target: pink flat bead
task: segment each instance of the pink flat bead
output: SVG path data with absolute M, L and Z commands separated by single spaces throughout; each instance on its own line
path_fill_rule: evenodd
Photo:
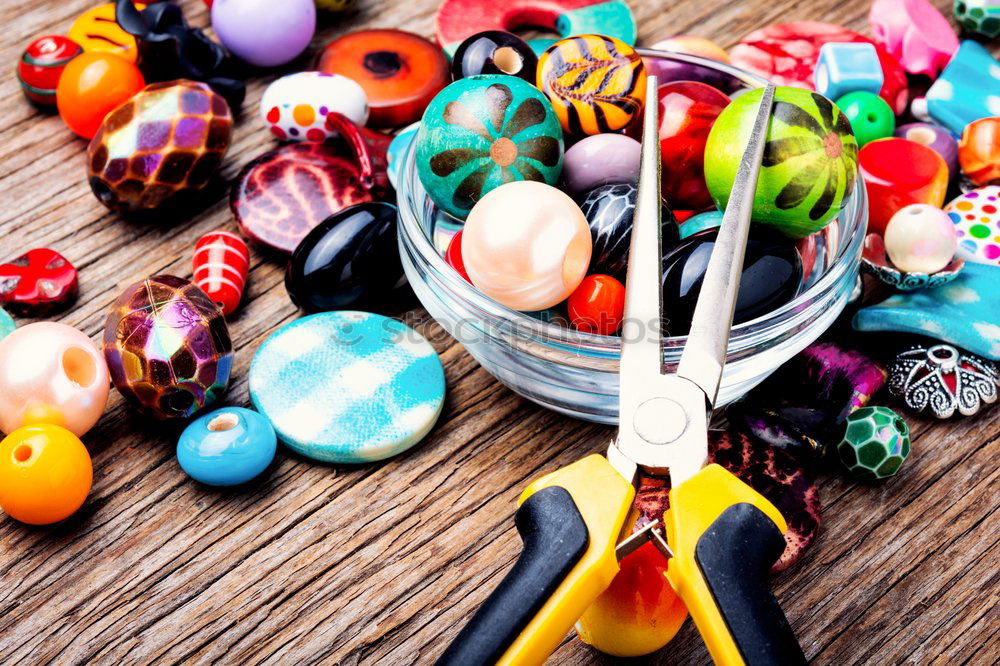
M 947 19 L 927 0 L 874 0 L 869 15 L 869 20 L 875 41 L 898 59 L 906 71 L 911 74 L 920 74 L 935 78 L 947 64 L 958 48 L 959 40 Z

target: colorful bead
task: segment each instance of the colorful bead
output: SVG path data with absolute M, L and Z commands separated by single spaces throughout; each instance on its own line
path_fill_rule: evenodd
M 869 203 L 869 231 L 884 235 L 886 225 L 896 212 L 909 204 L 922 203 L 937 207 L 942 207 L 948 184 L 948 171 L 944 160 L 933 150 L 922 144 L 899 138 L 887 138 L 873 141 L 865 145 L 858 154 L 858 162 L 867 192 Z
M 572 324 L 577 330 L 609 336 L 616 334 L 622 322 L 624 312 L 625 294 L 625 286 L 613 277 L 607 275 L 595 274 L 586 277 L 568 298 L 567 309 Z
M 889 408 L 877 406 L 859 408 L 850 414 L 845 437 L 838 446 L 837 451 L 841 461 L 851 474 L 862 480 L 885 479 L 896 474 L 910 453 L 910 443 L 909 430 L 904 420 Z
M 29 101 L 42 106 L 56 106 L 56 90 L 59 78 L 68 63 L 84 51 L 79 44 L 61 35 L 49 35 L 34 40 L 24 51 L 18 64 L 16 73 L 23 92 Z
M 459 80 L 449 85 L 436 96 L 425 112 L 416 141 L 416 164 L 420 181 L 435 204 L 452 215 L 463 219 L 484 195 L 506 182 L 528 180 L 554 184 L 559 177 L 563 159 L 563 132 L 547 98 L 535 88 L 521 79 L 509 76 L 485 76 Z
M 488 296 L 511 309 L 529 311 L 546 309 L 563 301 L 575 290 L 586 275 L 592 252 L 591 232 L 579 207 L 563 192 L 553 187 L 533 181 L 521 181 L 503 185 L 486 195 L 470 213 L 463 230 L 462 250 L 466 268 L 474 285 Z
M 526 42 L 512 33 L 496 30 L 491 30 L 475 34 L 463 41 L 456 50 L 452 59 L 452 75 L 455 80 L 483 74 L 503 74 L 517 76 L 534 85 L 536 77 L 538 58 Z
M 244 290 L 249 270 L 250 251 L 242 238 L 230 232 L 220 230 L 206 233 L 196 243 L 193 256 L 193 282 L 212 299 L 227 317 L 238 309 Z
M 337 134 L 325 126 L 328 113 L 335 111 L 343 114 L 353 122 L 362 126 L 368 119 L 369 109 L 365 91 L 354 81 L 344 76 L 319 72 L 299 72 L 284 76 L 271 83 L 264 92 L 260 104 L 260 115 L 274 136 L 281 140 L 322 142 Z
M 145 279 L 128 287 L 113 304 L 106 321 L 103 340 L 104 353 L 113 383 L 128 402 L 159 419 L 185 418 L 218 399 L 226 391 L 233 362 L 232 345 L 227 325 L 221 311 L 203 292 L 187 280 L 171 275 L 160 275 Z
M 975 185 L 980 186 L 992 184 L 1000 184 L 1000 117 L 989 117 L 973 121 L 964 130 L 958 144 L 958 157 L 963 174 Z
M 94 194 L 109 209 L 124 213 L 157 210 L 179 197 L 188 196 L 205 188 L 218 169 L 231 142 L 233 119 L 226 101 L 206 84 L 188 80 L 152 84 L 107 115 L 88 147 L 87 154 L 88 179 Z
M 895 129 L 895 115 L 887 103 L 875 94 L 869 92 L 857 91 L 848 94 L 836 100 L 836 104 L 848 119 L 858 144 L 859 148 L 874 140 L 892 136 Z
M 51 424 L 40 424 L 18 428 L 0 442 L 0 507 L 11 517 L 26 524 L 45 525 L 56 523 L 75 513 L 83 504 L 91 488 L 93 470 L 89 452 L 74 434 L 59 426 Z
M 957 255 L 968 261 L 992 265 L 1000 267 L 1000 186 L 992 185 L 967 192 L 953 199 L 944 209 L 955 226 L 958 242 Z
M 996 0 L 954 0 L 953 7 L 954 17 L 963 30 L 989 38 L 995 38 L 1000 35 L 1000 3 Z
M 445 253 L 445 260 L 462 278 L 471 283 L 471 279 L 467 272 L 462 254 L 462 232 L 460 229 L 451 239 Z
M 206 414 L 193 421 L 184 429 L 177 442 L 176 453 L 179 465 L 190 477 L 204 484 L 215 486 L 230 486 L 242 484 L 250 481 L 264 472 L 274 459 L 277 441 L 275 431 L 267 419 L 255 411 L 238 407 L 225 407 Z
M 870 8 L 869 21 L 874 39 L 899 61 L 908 73 L 933 78 L 938 75 L 958 48 L 958 39 L 946 18 L 927 0 L 874 0 Z
M 894 131 L 893 136 L 917 142 L 930 148 L 939 154 L 944 160 L 948 168 L 949 180 L 954 179 L 958 173 L 958 145 L 956 140 L 949 131 L 938 125 L 925 122 L 907 123 L 899 127 Z
M 893 264 L 902 271 L 932 274 L 946 267 L 953 259 L 957 246 L 957 239 L 955 229 L 949 217 L 941 209 L 925 204 L 911 204 L 897 211 L 887 224 L 884 236 L 886 251 Z
M 75 301 L 78 295 L 78 275 L 74 266 L 59 253 L 46 247 L 31 250 L 10 262 L 0 265 L 0 303 L 19 316 L 41 317 L 66 308 Z
M 687 238 L 703 231 L 718 228 L 721 224 L 724 214 L 723 212 L 716 210 L 712 210 L 692 216 L 686 220 L 680 225 L 679 236 L 682 239 Z
M 421 36 L 401 30 L 382 29 L 351 32 L 332 41 L 322 50 L 317 67 L 320 71 L 342 75 L 358 83 L 365 93 L 371 110 L 369 125 L 373 127 L 397 127 L 418 121 L 430 101 L 450 82 L 448 61 L 441 49 Z
M 884 77 L 874 44 L 861 42 L 857 43 L 845 43 L 829 42 L 821 46 L 813 80 L 816 91 L 827 98 L 835 100 L 851 92 L 863 91 L 878 95 L 884 82 Z
M 77 436 L 82 436 L 99 420 L 107 401 L 109 389 L 108 369 L 100 353 L 89 337 L 75 328 L 57 322 L 36 322 L 15 330 L 0 340 L 0 431 L 11 433 L 22 426 L 40 423 L 50 423 L 64 427 Z
M 821 229 L 840 212 L 845 198 L 853 189 L 857 173 L 858 154 L 857 145 L 846 117 L 834 104 L 821 95 L 797 88 L 778 86 L 753 208 L 753 220 L 774 226 L 790 237 L 805 237 Z M 720 115 L 711 129 L 705 149 L 705 172 L 708 188 L 719 210 L 725 210 L 735 179 L 743 148 L 748 143 L 753 117 L 759 105 L 762 89 L 758 88 L 737 97 Z
M 584 138 L 566 150 L 563 163 L 562 182 L 567 192 L 573 196 L 579 196 L 596 187 L 603 185 L 637 182 L 639 173 L 641 146 L 639 142 L 630 137 L 618 134 L 596 134 Z
M 935 416 L 940 419 L 950 418 L 956 411 L 967 417 L 976 414 L 983 405 L 997 402 L 1000 373 L 994 363 L 970 354 L 966 354 L 949 345 L 934 345 L 929 347 L 914 347 L 899 354 L 890 365 L 889 389 L 895 395 L 902 396 L 907 407 L 919 412 L 929 407 Z
M 68 63 L 59 79 L 56 91 L 56 103 L 60 116 L 70 129 L 83 138 L 90 139 L 96 134 L 107 114 L 143 89 L 145 82 L 139 69 L 129 61 L 105 51 L 95 51 L 82 53 Z
M 601 35 L 580 35 L 561 40 L 548 48 L 539 60 L 537 72 L 537 85 L 549 98 L 564 130 L 573 135 L 591 135 L 605 132 L 636 131 L 646 96 L 646 74 L 642 60 L 631 46 L 619 40 Z
M 313 0 L 283 0 L 277 4 L 268 0 L 215 0 L 211 8 L 211 20 L 213 29 L 221 42 L 234 55 L 251 64 L 260 67 L 273 67 L 290 62 L 305 50 L 314 34 L 316 25 L 316 8 Z
M 282 442 L 301 455 L 320 461 L 342 463 L 365 463 L 385 459 L 411 448 L 427 435 L 438 418 L 444 403 L 445 379 L 442 364 L 432 346 L 416 331 L 399 322 L 379 315 L 360 312 L 340 311 L 305 316 L 277 330 L 259 346 L 249 369 L 249 393 L 255 408 L 270 421 Z
M 887 253 L 883 237 L 875 232 L 866 235 L 861 258 L 861 266 L 864 271 L 872 274 L 882 282 L 902 291 L 908 291 L 938 286 L 956 279 L 964 268 L 965 260 L 955 257 L 943 267 L 932 273 L 904 271 L 891 262 Z M 924 204 L 911 204 L 916 207 Z
M 1000 115 L 1000 62 L 982 45 L 966 39 L 961 45 L 944 70 L 927 91 L 926 96 L 927 111 L 934 121 L 948 128 L 955 136 L 959 136 L 968 124 L 981 118 Z
M 87 53 L 103 52 L 112 54 L 131 63 L 135 63 L 137 58 L 136 39 L 117 24 L 115 2 L 107 2 L 84 12 L 72 24 L 67 34 L 68 38 L 82 47 Z
M 0 308 L 0 340 L 6 337 L 16 329 L 16 325 L 12 317 L 2 308 Z

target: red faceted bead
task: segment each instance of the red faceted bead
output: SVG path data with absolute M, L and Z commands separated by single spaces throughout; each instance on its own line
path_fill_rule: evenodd
M 567 304 L 568 313 L 574 327 L 581 331 L 606 335 L 614 335 L 622 323 L 625 300 L 625 287 L 616 279 L 607 275 L 595 274 L 586 277 L 569 297 Z
M 466 269 L 462 255 L 461 243 L 462 231 L 460 230 L 451 239 L 445 254 L 445 259 L 447 263 L 467 281 L 471 283 L 471 280 Z
M 195 285 L 201 289 L 221 308 L 224 315 L 229 315 L 236 311 L 241 301 L 249 269 L 249 250 L 242 238 L 230 232 L 221 230 L 207 233 L 200 238 L 196 244 L 193 259 L 193 276 Z
M 33 103 L 44 106 L 55 106 L 56 102 L 55 96 L 57 84 L 66 65 L 84 50 L 81 46 L 67 37 L 60 35 L 51 35 L 38 38 L 27 47 L 18 63 L 16 73 L 25 96 Z
M 56 251 L 46 248 L 31 250 L 13 261 L 0 266 L 0 303 L 4 304 L 12 313 L 24 316 L 43 316 L 69 305 L 78 296 L 78 274 L 72 264 Z

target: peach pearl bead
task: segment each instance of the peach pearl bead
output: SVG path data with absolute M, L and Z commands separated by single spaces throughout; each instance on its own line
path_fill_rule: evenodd
M 892 217 L 886 227 L 884 238 L 886 252 L 890 260 L 900 271 L 932 274 L 946 267 L 952 260 L 957 250 L 957 235 L 953 224 L 948 215 L 938 208 L 927 204 L 911 204 L 897 211 Z
M 38 322 L 17 329 L 0 341 L 0 429 L 7 434 L 25 425 L 44 423 L 62 426 L 78 437 L 87 432 L 101 416 L 107 401 L 110 385 L 109 374 L 103 356 L 88 336 L 73 327 L 55 322 Z
M 536 181 L 519 181 L 505 184 L 489 192 L 471 210 L 463 230 L 462 251 L 466 269 L 474 285 L 488 296 L 511 309 L 526 311 L 543 310 L 562 302 L 576 289 L 586 275 L 592 252 L 591 234 L 585 217 L 575 202 L 563 192 L 551 186 Z

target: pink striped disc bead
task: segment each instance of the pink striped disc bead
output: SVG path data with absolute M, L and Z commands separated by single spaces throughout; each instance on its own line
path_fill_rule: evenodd
M 193 276 L 195 284 L 217 303 L 225 315 L 230 315 L 239 307 L 249 270 L 249 249 L 243 239 L 231 232 L 219 230 L 207 233 L 196 242 L 193 260 Z

